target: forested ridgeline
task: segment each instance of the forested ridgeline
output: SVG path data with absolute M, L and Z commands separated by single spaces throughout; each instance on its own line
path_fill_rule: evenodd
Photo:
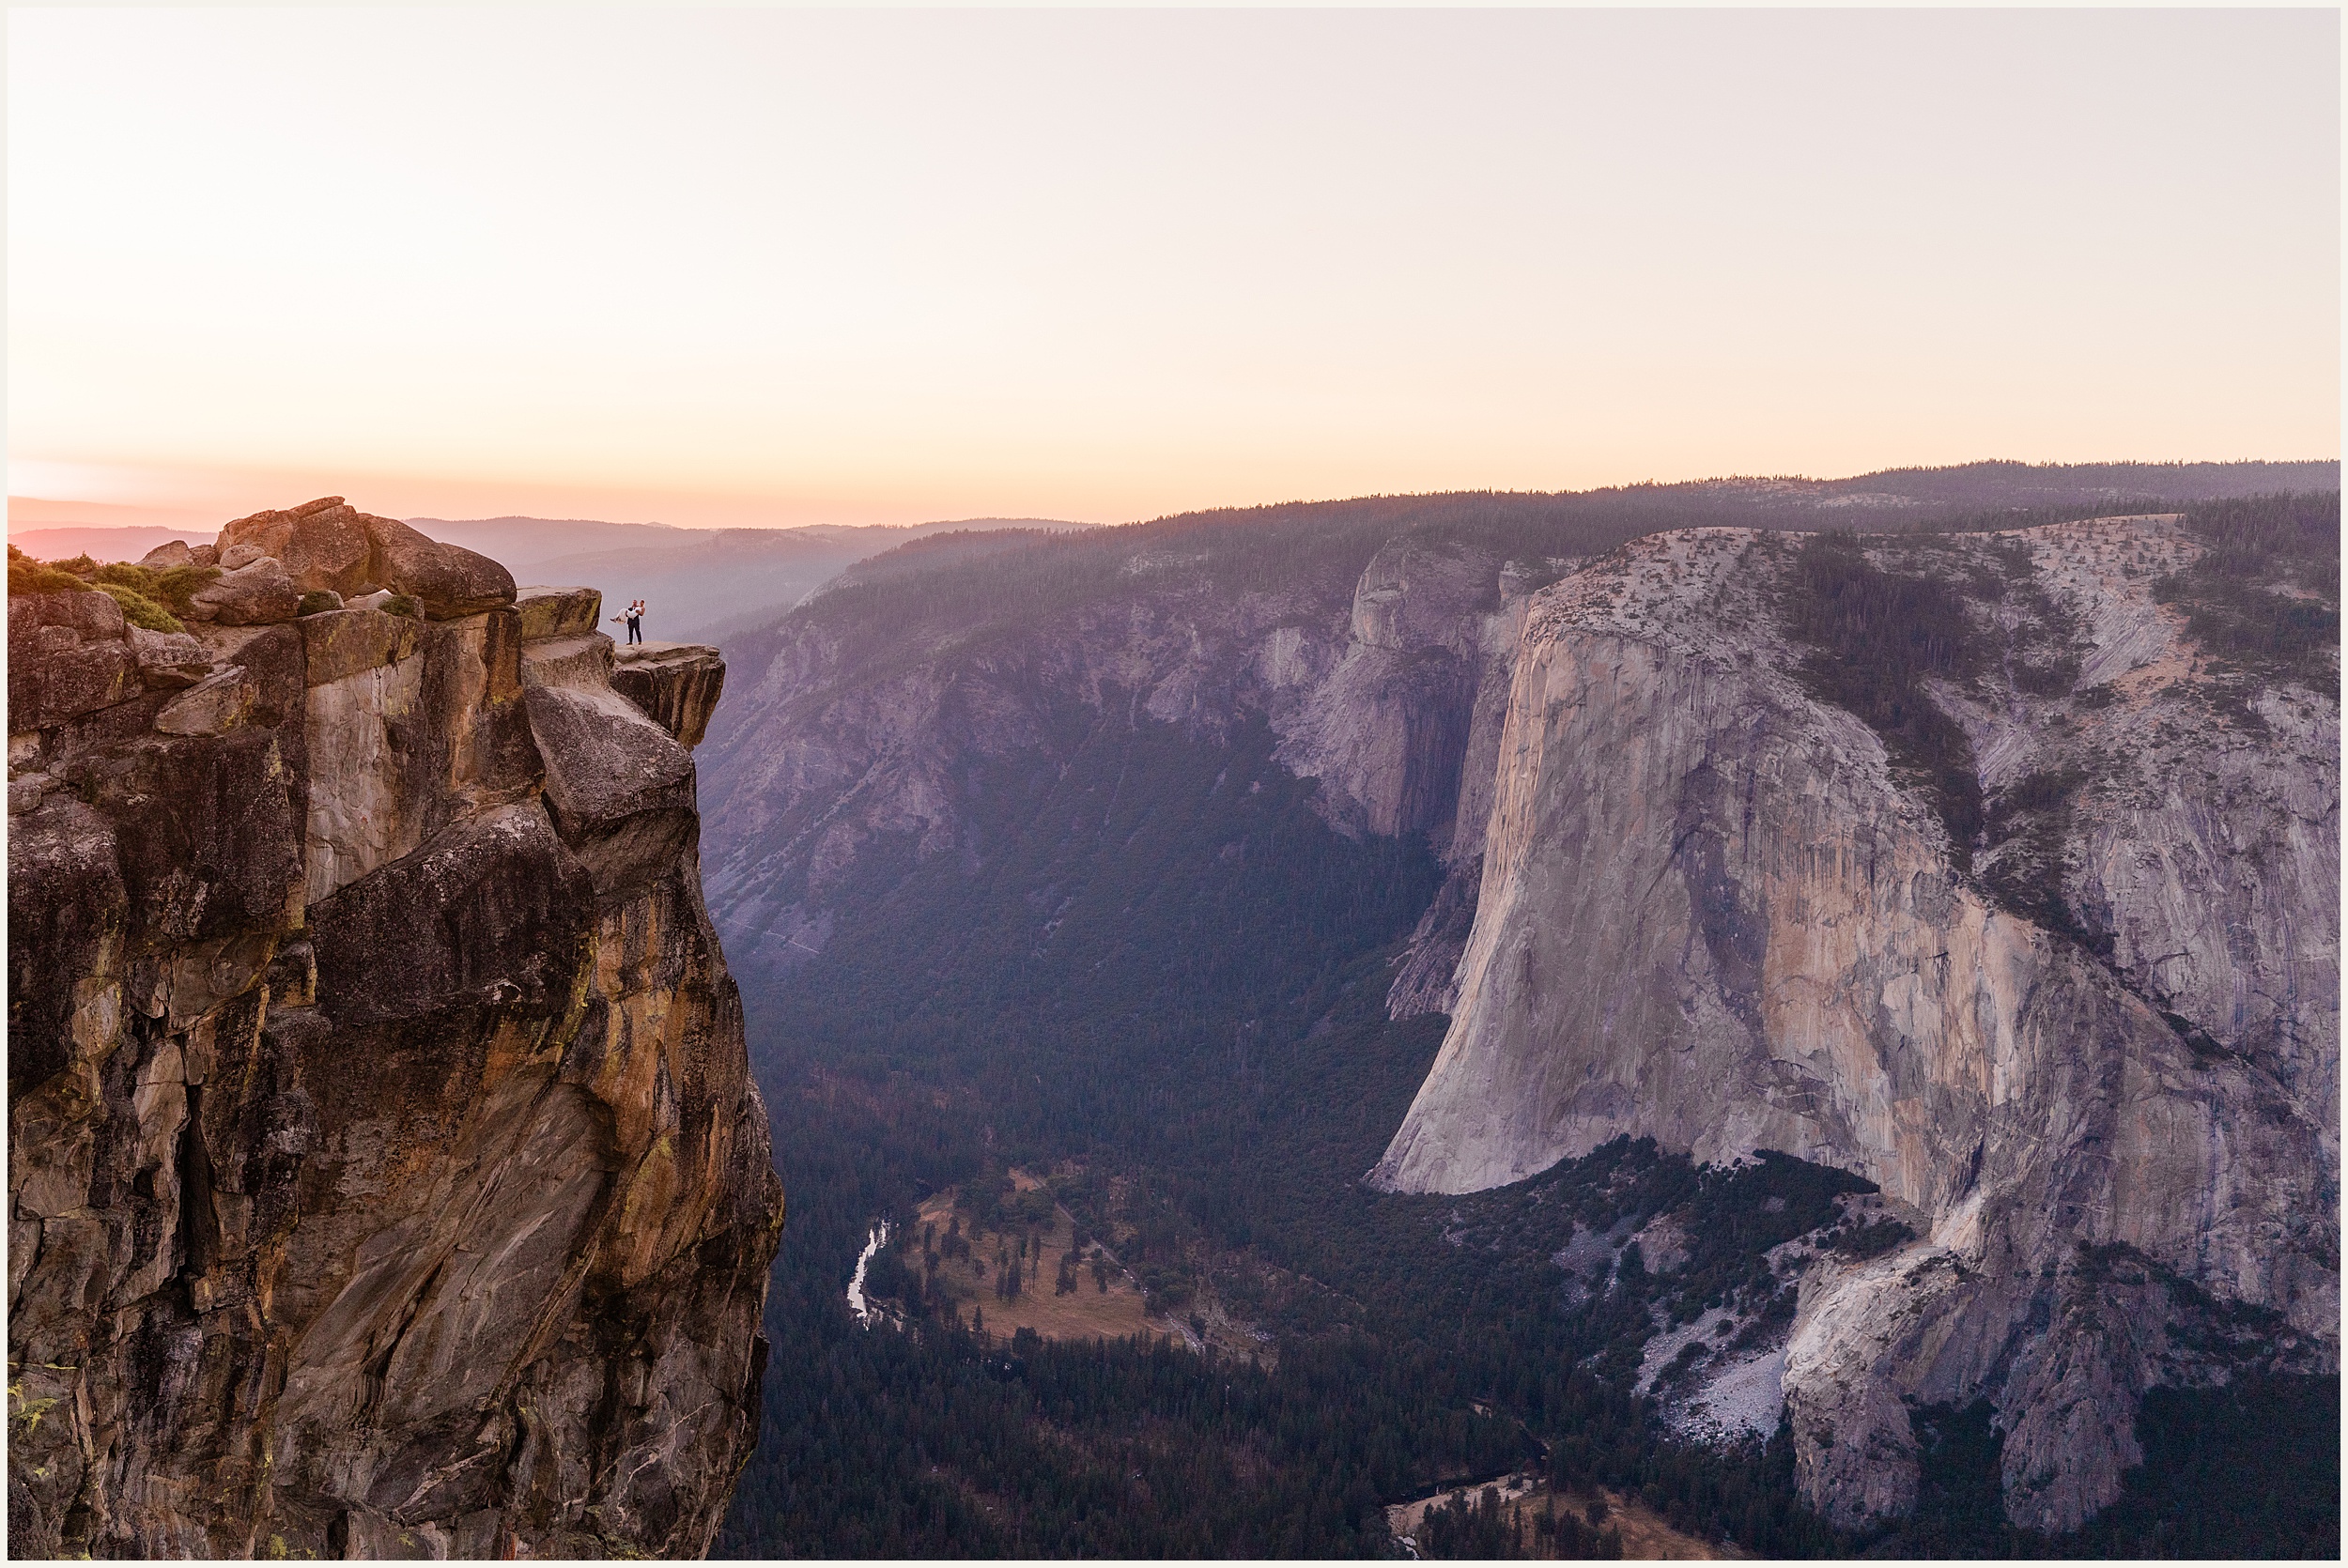
M 742 976 L 792 1214 L 771 1296 L 765 1429 L 718 1547 L 748 1556 L 1391 1555 L 1384 1504 L 1512 1471 L 1638 1498 L 1683 1530 L 1774 1555 L 2121 1553 L 2213 1542 L 2241 1554 L 2322 1552 L 2337 1542 L 2336 1381 L 2161 1396 L 2146 1411 L 2147 1469 L 2084 1537 L 2049 1543 L 2011 1532 L 1996 1509 L 1996 1434 L 1966 1412 L 1924 1413 L 1932 1470 L 1918 1517 L 1872 1540 L 1831 1532 L 1798 1504 L 1786 1432 L 1722 1450 L 1680 1444 L 1635 1388 L 1651 1335 L 1713 1314 L 1727 1325 L 1662 1369 L 1659 1394 L 1782 1334 L 1792 1311 L 1786 1249 L 1871 1251 L 1890 1237 L 1856 1177 L 1781 1158 L 1707 1173 L 1647 1145 L 1619 1143 L 1512 1188 L 1461 1198 L 1376 1193 L 1359 1185 L 1433 1058 L 1442 1019 L 1385 1020 L 1387 966 L 1436 883 L 1423 845 L 1336 836 L 1272 757 L 1268 732 L 1244 727 L 1228 746 L 1197 743 L 1121 711 L 1068 710 L 1054 751 L 989 761 L 972 774 L 970 853 L 917 859 L 906 843 L 864 857 L 823 958 L 790 976 Z M 973 1332 L 971 1310 L 909 1284 L 923 1268 L 916 1207 L 951 1187 L 1001 1235 L 1012 1167 L 1046 1176 L 1051 1203 L 1108 1241 L 1151 1295 L 1153 1323 L 1211 1312 L 1270 1335 L 1264 1356 L 1175 1348 L 1164 1334 L 1090 1345 Z M 903 1249 L 871 1282 L 893 1289 L 902 1327 L 857 1325 L 842 1295 L 873 1221 L 894 1220 Z M 1475 1517 L 1449 1516 L 1424 1548 L 1491 1546 Z M 1649 1264 L 1638 1237 L 1669 1234 L 1671 1255 Z
M 1891 532 L 2014 528 L 2288 491 L 2338 489 L 2337 463 L 2038 465 L 1978 463 L 1940 469 L 1894 470 L 1835 481 L 1738 479 L 1553 493 L 1465 492 L 1215 509 L 1073 533 L 1015 530 L 995 534 L 947 532 L 910 543 L 852 567 L 791 617 L 843 643 L 839 670 L 871 679 L 885 670 L 978 650 L 1081 606 L 1166 591 L 1170 580 L 1198 591 L 1228 592 L 1321 579 L 1345 594 L 1378 547 L 1401 536 L 1470 545 L 1535 569 L 1552 559 L 1595 556 L 1640 535 L 1689 526 Z M 744 670 L 764 669 L 785 638 L 780 612 L 774 625 L 728 637 L 728 658 Z M 729 715 L 721 710 L 716 730 L 722 748 Z

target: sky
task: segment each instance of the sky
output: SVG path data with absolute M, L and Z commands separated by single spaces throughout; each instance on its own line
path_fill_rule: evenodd
M 1216 505 L 1466 488 L 1552 490 L 1731 474 L 1846 474 L 1992 457 L 2051 461 L 2337 457 L 2340 448 L 2340 24 L 2337 11 L 645 10 L 638 9 L 12 9 L 8 36 L 8 493 L 13 527 L 68 515 L 217 521 L 331 492 L 391 515 L 542 515 L 740 527 L 1000 515 L 1119 521 Z

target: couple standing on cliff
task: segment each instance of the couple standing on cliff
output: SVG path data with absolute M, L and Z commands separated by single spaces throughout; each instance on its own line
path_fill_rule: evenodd
M 625 621 L 626 627 L 626 640 L 630 645 L 641 643 L 641 621 L 645 611 L 645 602 L 640 599 L 630 603 L 622 615 L 615 615 L 610 619 L 615 622 Z

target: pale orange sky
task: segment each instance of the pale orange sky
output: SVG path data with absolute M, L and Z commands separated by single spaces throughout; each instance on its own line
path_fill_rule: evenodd
M 9 493 L 217 519 L 331 491 L 395 515 L 525 513 L 707 524 L 899 521 L 998 514 L 1113 521 L 1216 504 L 1443 488 L 1558 488 L 1740 472 L 1835 474 L 1992 456 L 2054 460 L 2336 457 L 2339 451 L 2339 21 L 2336 11 L 703 11 L 271 8 L 13 11 L 9 14 Z

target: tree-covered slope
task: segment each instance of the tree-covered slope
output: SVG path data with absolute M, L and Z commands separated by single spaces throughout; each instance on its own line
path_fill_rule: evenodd
M 1567 1491 L 1605 1487 L 1685 1530 L 1771 1553 L 2131 1554 L 2188 1538 L 2186 1517 L 2234 1510 L 2229 1550 L 2294 1554 L 2337 1543 L 2336 1437 L 2330 1533 L 2301 1501 L 2328 1483 L 2304 1412 L 2337 1401 L 2336 1385 L 2301 1379 L 2166 1395 L 2146 1412 L 2147 1468 L 2087 1535 L 2049 1540 L 2015 1531 L 1979 1492 L 2000 1439 L 1959 1411 L 1918 1418 L 1936 1437 L 1913 1519 L 1865 1534 L 1831 1530 L 1799 1505 L 1784 1430 L 1722 1447 L 1690 1441 L 1681 1417 L 1709 1369 L 1777 1344 L 1792 1311 L 1791 1257 L 1855 1256 L 1893 1243 L 1898 1222 L 1862 1180 L 1791 1160 L 1707 1172 L 1648 1144 L 1619 1143 L 1499 1191 L 1454 1197 L 1373 1191 L 1362 1184 L 1435 1055 L 1442 1017 L 1389 1018 L 1387 992 L 1438 890 L 1473 873 L 1460 823 L 1430 810 L 1392 833 L 1357 809 L 1383 778 L 1326 718 L 1344 704 L 1472 754 L 1477 684 L 1507 673 L 1474 638 L 1509 631 L 1509 606 L 1571 564 L 1656 528 L 1718 522 L 1899 526 L 2091 515 L 2133 477 L 2014 469 L 1975 478 L 1877 476 L 1791 493 L 1762 484 L 1564 497 L 1403 498 L 1206 515 L 1061 539 L 910 546 L 730 650 L 734 688 L 703 756 L 709 884 L 744 994 L 792 1212 L 770 1306 L 766 1426 L 718 1547 L 744 1555 L 1355 1555 L 1392 1551 L 1382 1506 L 1464 1479 L 1522 1470 Z M 915 1207 L 949 1188 L 990 1216 L 1015 1166 L 1126 1266 L 1150 1292 L 1154 1334 L 1203 1339 L 1207 1354 L 1163 1344 L 1081 1346 L 972 1333 L 969 1308 L 925 1289 Z M 859 1326 L 842 1296 L 874 1221 L 900 1224 L 872 1277 L 904 1326 Z M 1481 599 L 1453 587 L 1477 572 L 1503 584 Z M 1475 636 L 1429 631 L 1429 604 Z M 1266 1336 L 1251 1360 L 1226 1323 Z

